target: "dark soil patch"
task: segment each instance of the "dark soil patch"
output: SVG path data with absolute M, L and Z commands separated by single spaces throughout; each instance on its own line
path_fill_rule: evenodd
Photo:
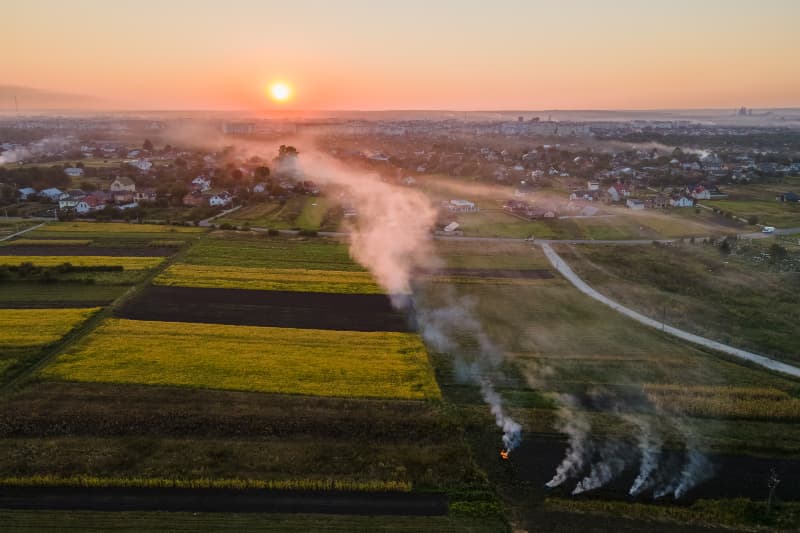
M 549 279 L 554 277 L 552 271 L 548 269 L 516 270 L 510 269 L 490 269 L 468 268 L 447 268 L 443 269 L 419 270 L 415 273 L 423 275 L 438 275 L 464 277 L 489 278 L 520 279 Z
M 91 300 L 69 301 L 52 301 L 4 302 L 0 301 L 0 309 L 42 309 L 65 308 L 85 308 L 104 307 L 113 301 L 113 299 L 105 300 Z
M 236 512 L 315 513 L 361 515 L 396 515 L 435 516 L 446 515 L 448 511 L 448 501 L 445 495 L 414 493 L 384 493 L 329 491 L 322 492 L 303 491 L 235 490 L 211 489 L 173 489 L 32 487 L 28 488 L 2 487 L 0 491 L 0 508 L 12 509 L 90 510 L 113 511 L 169 511 Z
M 712 467 L 709 479 L 700 482 L 677 502 L 687 504 L 699 498 L 731 498 L 742 497 L 765 501 L 768 493 L 767 480 L 773 467 L 781 480 L 777 493 L 779 498 L 786 500 L 800 500 L 800 461 L 792 459 L 726 455 L 708 455 Z M 563 441 L 542 436 L 531 435 L 513 452 L 507 468 L 514 478 L 542 487 L 550 480 L 564 457 L 566 446 Z M 633 445 L 623 446 L 621 451 L 613 457 L 626 457 L 630 459 L 626 468 L 616 479 L 604 487 L 573 497 L 588 498 L 617 499 L 646 502 L 653 500 L 653 490 L 647 490 L 634 499 L 627 494 L 639 470 L 640 454 Z M 686 462 L 686 453 L 680 450 L 664 450 L 656 475 L 671 479 L 679 476 Z M 568 497 L 578 481 L 589 473 L 589 466 L 561 486 L 551 490 L 542 489 L 555 496 Z M 674 498 L 670 495 L 656 501 L 669 502 Z M 604 443 L 595 443 L 595 449 L 602 447 Z M 593 457 L 598 462 L 598 454 Z
M 208 437 L 275 438 L 300 436 L 349 439 L 356 437 L 364 442 L 417 443 L 446 442 L 458 429 L 457 422 L 443 413 L 441 409 L 425 402 L 372 400 L 201 390 L 151 386 L 83 383 L 41 382 L 25 389 L 0 404 L 0 434 L 1 438 L 76 436 L 195 436 Z
M 164 247 L 97 247 L 69 245 L 65 246 L 54 245 L 50 246 L 32 245 L 17 245 L 0 247 L 0 256 L 101 256 L 124 257 L 157 257 L 170 256 L 176 252 L 178 248 Z
M 251 290 L 243 289 L 219 289 L 155 286 L 150 286 L 136 299 L 128 303 L 116 312 L 116 316 L 130 319 L 175 322 L 190 322 L 332 330 L 373 331 L 411 331 L 407 317 L 394 309 L 387 296 L 378 294 L 339 294 Z

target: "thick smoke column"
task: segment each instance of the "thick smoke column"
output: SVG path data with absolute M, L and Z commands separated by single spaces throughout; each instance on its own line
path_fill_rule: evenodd
M 431 235 L 437 216 L 436 210 L 424 194 L 415 190 L 394 186 L 381 180 L 377 174 L 363 172 L 346 167 L 336 160 L 318 152 L 305 152 L 295 160 L 299 171 L 324 184 L 340 187 L 357 208 L 359 221 L 350 229 L 350 252 L 354 259 L 369 269 L 379 283 L 390 295 L 395 306 L 403 309 L 410 299 L 412 274 L 416 269 L 433 267 L 436 263 L 431 242 Z M 483 399 L 489 406 L 498 426 L 503 432 L 503 442 L 507 452 L 518 446 L 521 439 L 521 426 L 505 413 L 500 394 L 494 388 L 489 372 L 496 369 L 504 357 L 502 351 L 491 341 L 473 312 L 471 302 L 450 296 L 448 305 L 428 311 L 424 309 L 418 310 L 416 317 L 424 339 L 440 351 L 454 355 L 457 374 L 464 380 L 479 384 Z M 457 338 L 466 335 L 477 341 L 478 354 L 468 362 Z
M 599 460 L 594 462 L 591 467 L 589 474 L 580 481 L 572 492 L 573 495 L 596 489 L 605 485 L 611 481 L 625 469 L 627 462 L 625 458 L 625 451 L 622 445 L 617 442 L 607 442 L 598 452 Z
M 587 416 L 577 411 L 578 403 L 575 397 L 571 395 L 562 395 L 559 399 L 562 406 L 559 410 L 560 430 L 568 436 L 568 445 L 565 457 L 557 468 L 554 477 L 545 485 L 549 488 L 555 488 L 582 471 L 591 453 L 591 445 L 588 439 L 591 429 L 591 425 Z
M 659 434 L 655 432 L 647 420 L 639 416 L 627 416 L 625 418 L 637 426 L 638 432 L 638 447 L 641 453 L 639 473 L 633 483 L 629 490 L 629 495 L 636 496 L 651 487 L 654 483 L 653 476 L 657 470 L 662 453 L 663 441 Z

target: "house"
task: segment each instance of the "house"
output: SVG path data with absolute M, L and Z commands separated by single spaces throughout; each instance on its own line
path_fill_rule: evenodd
M 102 209 L 105 207 L 105 203 L 100 201 L 96 196 L 89 195 L 83 198 L 76 204 L 75 209 L 79 214 L 84 214 Z
M 653 208 L 660 209 L 666 209 L 669 205 L 669 199 L 665 196 L 659 195 L 652 199 L 652 204 Z
M 629 198 L 626 202 L 627 207 L 633 210 L 641 210 L 645 209 L 645 204 L 642 200 Z
M 597 181 L 588 180 L 590 181 L 587 181 L 587 190 L 590 191 L 599 191 L 600 187 L 600 183 Z
M 300 191 L 304 193 L 314 195 L 319 195 L 320 191 L 319 187 L 312 181 L 308 180 L 304 180 L 297 183 L 296 188 Z
M 85 171 L 81 168 L 69 167 L 70 168 L 65 168 L 64 171 L 67 176 L 74 177 L 79 177 L 83 176 L 84 172 Z
M 139 202 L 143 201 L 148 202 L 152 202 L 157 199 L 157 195 L 155 189 L 151 188 L 147 188 L 135 192 L 133 196 L 135 202 Z
M 86 197 L 86 193 L 79 189 L 71 189 L 62 194 L 59 198 L 59 209 L 75 209 L 77 205 L 82 199 Z
M 117 177 L 112 182 L 110 186 L 110 192 L 122 192 L 124 191 L 133 192 L 136 190 L 136 186 L 132 179 L 128 177 Z
M 114 203 L 119 204 L 123 204 L 131 202 L 134 200 L 135 192 L 124 190 L 120 191 L 111 192 L 110 196 Z
M 692 190 L 691 195 L 694 199 L 699 200 L 706 200 L 711 199 L 711 191 L 707 189 L 702 185 L 698 185 Z
M 611 200 L 615 202 L 619 201 L 623 198 L 627 198 L 630 194 L 630 193 L 626 187 L 620 183 L 615 183 L 608 188 L 607 192 Z
M 793 192 L 784 192 L 786 193 L 781 193 L 776 196 L 776 200 L 782 202 L 800 202 L 800 195 Z
M 479 211 L 479 208 L 472 202 L 466 200 L 458 199 L 454 199 L 444 203 L 447 209 L 452 212 L 474 212 Z
M 253 188 L 253 192 L 256 193 L 263 193 L 267 191 L 267 184 L 265 183 L 257 183 Z
M 582 216 L 589 217 L 594 216 L 599 212 L 599 208 L 592 206 L 585 206 L 579 211 L 580 216 Z
M 64 192 L 56 188 L 48 188 L 40 191 L 39 196 L 47 199 L 53 201 L 57 201 Z
M 208 200 L 208 204 L 213 207 L 217 207 L 226 206 L 232 203 L 233 198 L 228 192 L 222 192 L 211 196 Z
M 152 168 L 153 164 L 149 160 L 145 159 L 135 159 L 127 161 L 127 165 L 128 164 L 141 171 L 146 172 Z
M 694 203 L 693 199 L 686 195 L 680 194 L 682 195 L 676 195 L 672 196 L 669 202 L 671 207 L 693 207 Z
M 22 200 L 28 200 L 30 196 L 35 196 L 37 192 L 36 190 L 30 187 L 26 187 L 18 190 L 17 193 L 21 201 Z
M 413 186 L 416 184 L 416 180 L 414 177 L 410 176 L 405 176 L 407 177 L 402 178 L 401 182 L 405 185 L 408 186 Z
M 211 180 L 203 176 L 199 176 L 194 178 L 191 183 L 194 188 L 201 191 L 201 192 L 209 190 L 211 187 Z

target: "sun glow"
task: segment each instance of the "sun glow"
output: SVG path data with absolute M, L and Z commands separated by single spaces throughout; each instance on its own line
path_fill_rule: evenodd
M 270 96 L 274 101 L 279 102 L 284 102 L 288 100 L 291 96 L 292 92 L 292 88 L 287 83 L 281 82 L 274 82 L 269 88 L 269 92 Z

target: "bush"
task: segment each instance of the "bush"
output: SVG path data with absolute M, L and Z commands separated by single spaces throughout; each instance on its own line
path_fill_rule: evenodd
M 280 234 L 280 232 L 276 229 L 271 228 L 267 230 L 267 235 L 272 236 L 279 236 Z
M 318 236 L 318 232 L 315 230 L 308 230 L 302 229 L 298 232 L 300 236 L 309 237 L 314 237 Z
M 759 216 L 753 215 L 748 218 L 748 224 L 751 225 L 757 225 L 759 220 L 758 217 Z

